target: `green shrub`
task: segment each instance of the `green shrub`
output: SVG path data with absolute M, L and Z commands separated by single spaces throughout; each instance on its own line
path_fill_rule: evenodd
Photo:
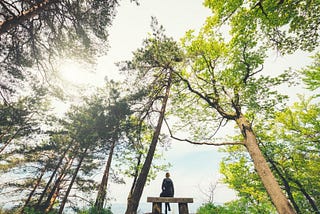
M 223 206 L 217 205 L 215 205 L 211 203 L 208 203 L 203 205 L 197 210 L 197 214 L 216 214 L 214 213 L 221 214 L 227 214 L 229 213 L 227 209 L 226 210 Z
M 110 207 L 102 209 L 103 210 L 97 210 L 97 208 L 96 207 L 92 207 L 86 210 L 82 210 L 79 212 L 77 213 L 80 214 L 113 214 Z

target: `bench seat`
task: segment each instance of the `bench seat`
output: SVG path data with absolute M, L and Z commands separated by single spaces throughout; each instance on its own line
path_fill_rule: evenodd
M 184 198 L 166 197 L 147 197 L 147 202 L 152 202 L 152 214 L 161 214 L 162 212 L 162 203 L 178 203 L 179 210 L 179 214 L 189 214 L 188 205 L 188 203 L 193 203 L 193 198 Z
M 176 203 L 193 203 L 193 198 L 182 198 L 166 197 L 147 197 L 147 202 L 161 202 L 165 203 L 163 202 Z

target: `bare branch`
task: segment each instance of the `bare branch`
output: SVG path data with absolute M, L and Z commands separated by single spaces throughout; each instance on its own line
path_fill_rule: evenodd
M 241 141 L 229 142 L 222 142 L 218 143 L 212 142 L 196 142 L 188 139 L 184 139 L 173 136 L 172 132 L 166 119 L 164 119 L 165 124 L 166 123 L 168 130 L 170 134 L 170 137 L 176 140 L 181 141 L 187 142 L 191 144 L 200 145 L 207 145 L 218 146 L 235 145 L 245 145 L 245 143 Z

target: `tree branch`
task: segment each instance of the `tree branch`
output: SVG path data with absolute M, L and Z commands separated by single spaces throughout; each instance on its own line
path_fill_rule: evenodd
M 245 145 L 245 143 L 241 141 L 229 142 L 222 142 L 218 143 L 210 142 L 197 142 L 187 139 L 183 139 L 173 136 L 172 132 L 166 119 L 164 119 L 165 124 L 166 123 L 168 130 L 170 134 L 170 137 L 176 140 L 181 141 L 187 142 L 191 144 L 200 145 L 208 145 L 217 146 L 234 145 Z
M 13 16 L 5 20 L 1 21 L 0 22 L 0 35 L 5 33 L 11 29 L 21 24 L 25 21 L 32 17 L 33 17 L 39 14 L 48 7 L 54 3 L 58 1 L 56 0 L 44 0 L 33 6 L 29 9 L 21 12 L 18 16 Z
M 207 94 L 205 95 L 193 88 L 188 80 L 183 77 L 183 76 L 176 72 L 176 75 L 186 84 L 188 89 L 193 93 L 200 97 L 201 99 L 205 100 L 208 104 L 208 105 L 212 107 L 223 117 L 230 120 L 235 120 L 235 119 L 237 115 L 228 113 L 223 110 L 216 99 L 215 97 L 214 100 L 211 100 L 209 96 Z

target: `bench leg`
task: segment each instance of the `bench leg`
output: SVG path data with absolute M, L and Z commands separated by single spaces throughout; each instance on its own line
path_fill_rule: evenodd
M 161 214 L 162 212 L 162 206 L 161 202 L 153 202 L 152 209 L 152 214 Z
M 188 208 L 188 204 L 186 203 L 180 203 L 178 204 L 179 208 L 179 214 L 189 214 Z

